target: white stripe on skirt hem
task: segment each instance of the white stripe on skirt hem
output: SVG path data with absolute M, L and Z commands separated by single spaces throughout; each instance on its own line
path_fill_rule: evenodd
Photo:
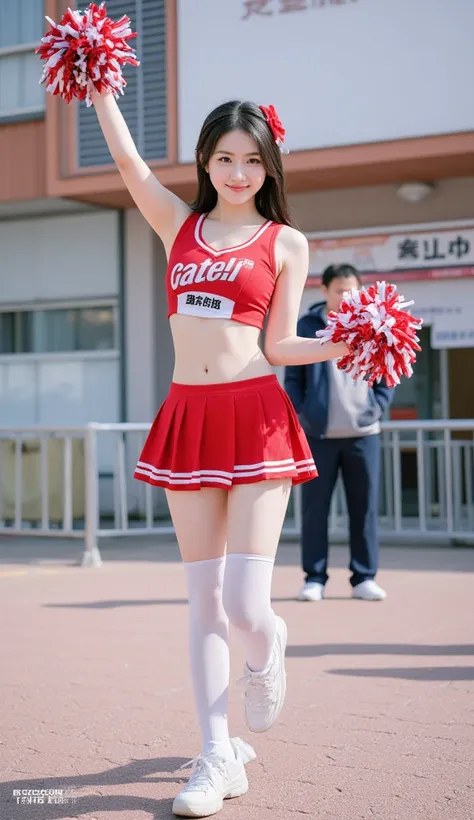
M 136 474 L 144 475 L 157 481 L 164 480 L 171 484 L 182 484 L 208 482 L 218 482 L 230 486 L 233 479 L 252 477 L 266 473 L 272 473 L 291 472 L 296 470 L 297 474 L 312 471 L 315 467 L 314 459 L 308 459 L 297 462 L 291 459 L 276 461 L 262 462 L 251 465 L 235 465 L 233 473 L 216 470 L 198 470 L 190 472 L 173 472 L 167 469 L 159 469 L 150 464 L 139 461 L 135 470 Z

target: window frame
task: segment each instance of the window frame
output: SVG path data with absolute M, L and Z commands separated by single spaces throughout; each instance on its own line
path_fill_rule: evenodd
M 26 108 L 18 108 L 5 111 L 0 111 L 0 126 L 12 122 L 25 120 L 40 119 L 44 118 L 46 110 L 46 99 L 44 99 L 43 105 Z M 19 55 L 23 54 L 34 53 L 36 49 L 40 45 L 39 41 L 8 46 L 0 47 L 0 58 Z
M 65 358 L 69 357 L 86 358 L 116 357 L 120 355 L 119 306 L 115 298 L 105 299 L 44 303 L 40 303 L 28 305 L 0 305 L 0 314 L 11 313 L 15 314 L 15 320 L 14 333 L 17 334 L 18 315 L 22 313 L 45 312 L 56 310 L 82 310 L 106 308 L 112 311 L 114 321 L 113 326 L 113 348 L 86 350 L 56 351 L 31 351 L 27 352 L 17 351 L 6 353 L 0 352 L 0 362 L 7 360 L 16 361 L 23 360 Z

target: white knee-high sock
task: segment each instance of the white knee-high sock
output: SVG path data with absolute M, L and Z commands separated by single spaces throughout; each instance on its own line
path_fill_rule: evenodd
M 237 554 L 227 554 L 223 593 L 224 608 L 231 624 L 236 630 L 245 646 L 247 664 L 252 671 L 261 671 L 266 667 L 270 659 L 276 632 L 276 618 L 271 605 L 271 587 L 274 559 L 259 555 Z
M 228 620 L 222 604 L 222 593 L 225 563 L 225 557 L 221 558 L 185 563 L 188 588 L 189 608 L 189 640 L 190 662 L 194 694 L 202 738 L 202 753 L 216 752 L 227 759 L 234 759 L 234 754 L 230 742 L 227 722 L 229 673 Z

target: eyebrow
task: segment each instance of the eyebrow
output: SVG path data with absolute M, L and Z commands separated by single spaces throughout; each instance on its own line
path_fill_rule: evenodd
M 220 150 L 215 152 L 215 153 L 224 154 L 232 156 L 234 156 L 234 153 L 229 151 L 224 150 Z M 260 155 L 258 151 L 256 152 L 250 152 L 244 155 L 247 156 L 258 156 Z

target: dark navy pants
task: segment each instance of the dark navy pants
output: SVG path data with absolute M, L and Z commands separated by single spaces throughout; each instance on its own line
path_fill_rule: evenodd
M 353 586 L 365 580 L 375 578 L 378 566 L 378 541 L 377 524 L 381 444 L 379 435 L 339 439 L 318 439 L 307 437 L 319 473 L 318 477 L 302 485 L 302 562 L 307 581 L 316 581 L 325 585 L 328 578 L 328 519 L 332 497 L 339 471 L 341 471 L 346 496 L 349 517 L 351 582 Z

